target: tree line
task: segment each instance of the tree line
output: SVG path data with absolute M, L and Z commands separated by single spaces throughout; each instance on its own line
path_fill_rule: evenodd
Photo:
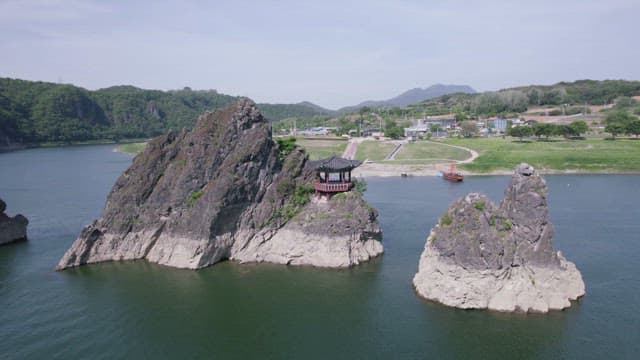
M 522 113 L 533 107 L 562 106 L 564 115 L 568 115 L 588 111 L 584 109 L 584 105 L 602 105 L 611 104 L 625 98 L 640 95 L 640 81 L 610 80 L 599 81 L 591 80 L 581 80 L 573 82 L 562 82 L 554 85 L 544 86 L 526 86 L 476 94 L 455 94 L 445 95 L 410 107 L 411 113 L 415 115 L 439 115 L 453 112 L 461 119 L 483 118 L 497 116 L 508 116 Z M 549 115 L 561 115 L 553 113 Z
M 169 130 L 189 129 L 193 127 L 199 115 L 206 111 L 224 107 L 235 101 L 239 97 L 221 94 L 214 90 L 195 91 L 189 88 L 169 91 L 147 90 L 129 86 L 118 86 L 92 91 L 71 85 L 0 78 L 0 144 L 16 143 L 69 142 L 103 139 L 114 140 L 154 137 Z M 273 121 L 292 116 L 312 116 L 323 113 L 322 109 L 303 104 L 257 104 L 261 111 L 266 118 Z
M 535 136 L 539 139 L 545 138 L 547 140 L 552 136 L 562 136 L 566 138 L 579 138 L 581 135 L 586 133 L 589 129 L 588 125 L 583 121 L 575 121 L 567 125 L 547 123 L 537 123 L 530 126 L 517 126 L 509 128 L 507 132 L 509 136 L 517 137 L 521 140 L 525 137 Z

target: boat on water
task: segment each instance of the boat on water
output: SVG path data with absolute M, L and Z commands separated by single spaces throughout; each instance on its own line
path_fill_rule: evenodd
M 457 167 L 455 163 L 451 163 L 449 171 L 441 171 L 442 177 L 446 180 L 453 182 L 461 182 L 464 180 L 464 176 L 457 170 Z

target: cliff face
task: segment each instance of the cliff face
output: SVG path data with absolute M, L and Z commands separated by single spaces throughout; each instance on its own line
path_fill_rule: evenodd
M 382 253 L 383 249 L 381 242 L 381 230 L 377 220 L 377 211 L 369 206 L 358 193 L 351 192 L 337 195 L 329 201 L 313 201 L 275 233 L 268 241 L 255 240 L 233 252 L 232 258 L 245 262 L 258 262 L 263 261 L 275 263 L 298 265 L 308 264 L 316 266 L 333 267 L 347 267 L 365 261 Z
M 0 245 L 27 239 L 27 228 L 28 222 L 27 218 L 19 214 L 13 217 L 10 217 L 5 214 L 6 204 L 1 198 L 0 200 Z
M 297 256 L 278 253 L 278 261 L 269 252 L 273 248 L 270 244 L 287 228 L 292 216 L 306 210 L 308 197 L 304 192 L 312 178 L 312 173 L 305 168 L 307 158 L 303 151 L 295 150 L 289 154 L 282 154 L 270 136 L 270 126 L 250 100 L 243 99 L 227 108 L 201 116 L 193 130 L 167 134 L 153 140 L 117 181 L 108 197 L 102 217 L 83 229 L 79 237 L 58 264 L 58 269 L 102 261 L 144 259 L 169 266 L 194 269 L 204 267 L 225 259 L 236 259 L 242 261 L 266 261 L 323 266 L 337 266 L 335 262 L 293 261 Z M 291 254 L 308 251 L 299 248 L 299 244 L 288 241 Z M 313 237 L 304 242 L 324 245 L 322 237 Z M 358 245 L 357 241 L 352 244 L 344 244 L 344 251 L 350 251 Z M 358 262 L 349 261 L 338 265 L 349 266 Z M 359 225 L 350 228 L 358 233 Z M 375 217 L 368 220 L 377 225 Z
M 453 203 L 431 232 L 420 260 L 419 270 L 412 282 L 421 296 L 451 306 L 462 308 L 486 308 L 502 311 L 532 311 L 545 312 L 551 309 L 560 309 L 570 306 L 570 301 L 584 295 L 584 283 L 580 274 L 574 265 L 553 249 L 553 227 L 548 218 L 547 189 L 544 179 L 529 165 L 521 164 L 516 168 L 509 186 L 505 192 L 505 198 L 498 208 L 484 195 L 473 193 Z

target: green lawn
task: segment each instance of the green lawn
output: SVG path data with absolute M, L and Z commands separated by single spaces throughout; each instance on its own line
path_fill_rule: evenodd
M 397 165 L 424 165 L 437 164 L 441 164 L 446 161 L 435 159 L 407 159 L 399 160 L 395 159 L 397 160 L 384 160 L 380 162 L 384 164 Z
M 640 171 L 640 141 L 634 140 L 610 140 L 594 139 L 569 141 L 565 140 L 520 142 L 509 139 L 448 139 L 445 143 L 471 148 L 479 152 L 480 157 L 471 164 L 461 165 L 462 169 L 480 173 L 495 170 L 511 170 L 519 163 L 526 162 L 540 169 L 561 171 L 566 170 L 593 172 Z
M 356 156 L 357 160 L 363 161 L 367 159 L 373 161 L 379 161 L 383 160 L 395 149 L 396 145 L 391 143 L 387 143 L 376 141 L 364 141 L 358 145 Z
M 442 162 L 442 160 L 463 160 L 468 158 L 472 155 L 468 151 L 440 144 L 423 141 L 419 141 L 413 143 L 405 144 L 395 156 L 395 161 L 399 162 L 426 163 Z M 420 160 L 425 160 L 421 162 Z
M 324 139 L 320 138 L 316 139 L 302 138 L 297 138 L 296 143 L 305 149 L 311 160 L 315 160 L 335 156 L 342 156 L 342 155 L 347 145 L 347 140 L 340 140 Z
M 315 160 L 332 156 L 334 155 L 341 156 L 347 145 L 347 140 L 311 139 L 307 139 L 297 138 L 296 143 L 305 149 L 309 155 L 311 160 Z M 146 146 L 146 141 L 141 143 L 135 143 L 123 144 L 117 147 L 120 151 L 133 154 L 137 154 L 143 151 Z
M 137 154 L 143 151 L 147 144 L 146 142 L 143 142 L 139 143 L 133 143 L 123 144 L 119 146 L 118 145 L 118 150 L 127 153 L 133 154 Z

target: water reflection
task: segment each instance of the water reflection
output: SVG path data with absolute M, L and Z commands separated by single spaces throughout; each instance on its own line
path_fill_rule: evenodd
M 435 337 L 434 345 L 443 353 L 448 354 L 448 358 L 462 359 L 473 358 L 485 358 L 502 359 L 511 358 L 524 359 L 563 358 L 561 351 L 565 341 L 564 336 L 569 324 L 579 310 L 575 306 L 566 311 L 552 312 L 545 314 L 515 314 L 442 308 L 442 305 L 422 300 L 424 310 L 421 315 L 425 317 L 425 323 L 429 323 L 429 330 Z
M 126 345 L 120 351 L 122 356 L 165 356 L 176 350 L 175 356 L 183 355 L 186 348 L 192 356 L 204 355 L 212 351 L 218 354 L 255 357 L 261 355 L 279 357 L 295 357 L 304 353 L 312 357 L 325 352 L 327 357 L 341 347 L 347 352 L 354 346 L 353 335 L 367 332 L 367 320 L 371 307 L 367 304 L 373 297 L 380 272 L 381 260 L 376 260 L 356 268 L 339 270 L 304 267 L 291 267 L 269 264 L 241 264 L 226 262 L 198 271 L 172 269 L 140 261 L 131 263 L 106 263 L 83 267 L 63 273 L 73 284 L 75 291 L 84 294 L 89 307 L 86 321 L 105 323 L 108 332 Z M 110 341 L 102 344 L 97 339 L 93 345 L 98 349 L 109 346 Z M 127 327 L 113 324 L 114 317 Z M 322 347 L 327 342 L 333 343 L 332 348 Z M 135 337 L 135 342 L 125 341 Z M 244 342 L 252 346 L 241 346 Z

